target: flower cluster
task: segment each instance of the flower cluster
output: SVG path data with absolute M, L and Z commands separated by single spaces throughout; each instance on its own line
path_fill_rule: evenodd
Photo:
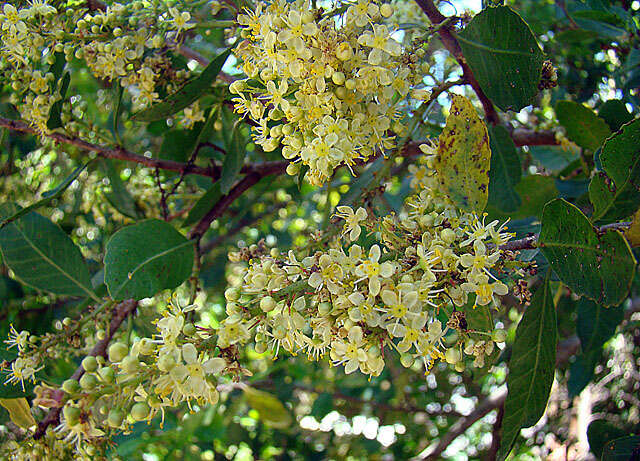
M 45 1 L 30 2 L 22 8 L 5 3 L 0 14 L 0 73 L 13 88 L 12 101 L 18 108 L 22 117 L 30 123 L 41 133 L 49 132 L 48 123 L 54 103 L 65 96 L 60 93 L 66 89 L 60 83 L 65 63 L 81 58 L 96 78 L 112 81 L 116 81 L 131 92 L 134 109 L 144 108 L 159 99 L 159 93 L 171 92 L 189 77 L 189 69 L 175 69 L 166 50 L 179 47 L 181 33 L 193 26 L 190 14 L 160 5 L 155 9 L 144 8 L 142 1 L 109 4 L 103 11 L 90 11 L 80 8 L 59 11 Z
M 234 100 L 236 112 L 249 116 L 256 123 L 255 140 L 266 151 L 272 151 L 282 145 L 282 155 L 293 162 L 288 169 L 289 174 L 296 174 L 301 163 L 309 167 L 308 177 L 313 184 L 322 184 L 339 164 L 350 166 L 359 160 L 366 160 L 379 149 L 383 150 L 394 147 L 392 132 L 401 133 L 404 129 L 398 112 L 412 86 L 421 80 L 413 62 L 389 29 L 382 21 L 394 14 L 390 4 L 380 5 L 372 0 L 361 0 L 335 15 L 314 10 L 307 0 L 298 0 L 291 3 L 279 0 L 269 4 L 259 3 L 255 10 L 237 17 L 244 39 L 235 50 L 248 79 L 235 81 L 229 89 L 239 95 Z
M 428 371 L 437 360 L 445 360 L 459 369 L 464 369 L 464 354 L 473 357 L 473 365 L 481 368 L 494 350 L 494 343 L 504 341 L 505 333 L 490 322 L 474 324 L 466 315 L 482 308 L 490 318 L 489 307 L 499 304 L 498 296 L 507 294 L 508 287 L 501 279 L 518 275 L 519 263 L 498 248 L 512 237 L 497 221 L 487 223 L 474 214 L 460 211 L 439 189 L 431 170 L 424 164 L 425 174 L 413 181 L 419 191 L 407 200 L 406 209 L 400 216 L 390 215 L 377 219 L 362 208 L 339 207 L 337 216 L 345 220 L 342 235 L 332 242 L 329 249 L 302 256 L 291 251 L 285 256 L 276 251 L 260 254 L 235 253 L 230 255 L 231 260 L 250 260 L 242 287 L 232 287 L 226 291 L 228 317 L 220 327 L 218 341 L 226 345 L 230 337 L 237 343 L 246 343 L 253 336 L 258 351 L 272 347 L 277 355 L 281 348 L 293 354 L 303 350 L 312 360 L 328 355 L 334 365 L 344 365 L 346 374 L 357 370 L 370 375 L 379 375 L 384 367 L 387 349 L 397 350 L 405 367 L 420 360 Z M 359 243 L 363 227 L 376 237 L 376 242 L 367 248 Z M 423 145 L 423 151 L 433 153 L 433 146 Z M 423 162 L 428 165 L 433 160 L 428 155 Z

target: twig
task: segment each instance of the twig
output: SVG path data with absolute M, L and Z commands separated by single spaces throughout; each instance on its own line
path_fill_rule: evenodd
M 288 162 L 277 162 L 270 168 L 265 168 L 260 171 L 254 171 L 248 174 L 233 187 L 229 192 L 218 200 L 209 211 L 194 227 L 189 234 L 190 238 L 199 241 L 215 219 L 222 215 L 227 208 L 233 203 L 233 201 L 258 182 L 264 177 L 273 174 L 282 174 L 286 169 Z
M 169 213 L 168 215 L 167 195 L 162 185 L 160 178 L 159 167 L 155 167 L 154 173 L 157 185 L 161 195 L 160 201 L 162 214 L 164 221 L 168 221 Z
M 450 23 L 438 28 L 437 31 L 444 46 L 455 58 L 463 71 L 463 79 L 472 87 L 481 103 L 485 112 L 485 117 L 490 123 L 495 125 L 500 123 L 500 118 L 492 103 L 484 93 L 463 56 L 462 50 L 452 33 Z M 442 14 L 435 5 L 432 0 L 415 0 L 434 25 L 438 25 L 448 19 Z
M 428 447 L 413 459 L 418 460 L 431 460 L 440 459 L 441 455 L 446 449 L 456 438 L 462 434 L 477 421 L 485 416 L 494 409 L 504 405 L 507 394 L 507 388 L 503 387 L 480 403 L 472 413 L 458 420 L 444 436 L 440 440 L 437 445 Z M 566 364 L 572 356 L 576 354 L 580 346 L 580 341 L 577 336 L 573 336 L 558 343 L 556 357 L 556 367 Z M 636 298 L 632 300 L 630 308 L 625 311 L 625 319 L 629 320 L 633 314 L 640 311 L 640 298 Z
M 96 344 L 89 354 L 91 356 L 99 356 L 106 357 L 106 353 L 107 347 L 116 332 L 125 319 L 134 312 L 138 304 L 133 298 L 122 302 L 115 306 L 113 312 L 108 330 L 105 338 Z M 38 425 L 36 431 L 33 436 L 34 439 L 40 439 L 46 434 L 47 428 L 51 425 L 57 425 L 59 422 L 60 414 L 62 410 L 62 406 L 58 407 L 52 408 L 42 421 Z M 70 378 L 71 379 L 78 381 L 84 373 L 83 367 L 79 366 Z M 64 399 L 64 394 L 59 397 Z

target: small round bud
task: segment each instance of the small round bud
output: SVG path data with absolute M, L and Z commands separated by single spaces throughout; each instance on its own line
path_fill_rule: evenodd
M 346 79 L 344 73 L 340 72 L 334 72 L 331 77 L 334 84 L 335 83 L 337 85 L 343 85 Z
M 458 363 L 461 359 L 461 355 L 460 351 L 456 348 L 451 348 L 446 350 L 445 356 L 445 360 L 450 364 L 454 364 Z
M 257 342 L 254 348 L 256 352 L 260 354 L 264 353 L 267 349 L 267 344 L 264 342 Z
M 332 305 L 327 302 L 323 302 L 318 305 L 318 313 L 322 316 L 324 316 L 330 313 L 332 309 Z
M 137 421 L 141 421 L 148 417 L 150 410 L 150 408 L 148 404 L 144 402 L 138 402 L 132 406 L 130 413 L 133 419 Z
M 345 81 L 345 86 L 348 90 L 352 90 L 355 89 L 356 85 L 356 81 L 353 79 L 349 79 Z
M 183 334 L 187 336 L 191 336 L 195 334 L 197 330 L 196 331 L 196 327 L 191 323 L 187 323 L 183 328 Z
M 80 391 L 80 386 L 78 382 L 78 381 L 72 379 L 68 379 L 63 382 L 62 387 L 62 388 L 65 392 L 70 394 L 74 394 Z
M 267 313 L 271 311 L 275 308 L 276 304 L 275 300 L 270 296 L 265 296 L 267 297 L 263 297 L 260 301 L 260 307 L 263 311 Z
M 117 409 L 117 408 L 110 411 L 107 418 L 107 422 L 111 427 L 116 428 L 120 427 L 121 426 L 125 416 L 124 412 L 120 409 Z
M 505 342 L 507 337 L 507 334 L 506 330 L 502 329 L 497 329 L 493 331 L 492 336 L 493 341 L 498 342 Z
M 93 356 L 88 356 L 83 359 L 81 364 L 82 364 L 83 369 L 88 372 L 95 372 L 98 366 L 98 363 L 95 357 Z
M 402 354 L 400 358 L 401 364 L 406 368 L 408 368 L 412 366 L 414 362 L 414 357 L 409 354 Z
M 458 372 L 462 372 L 465 370 L 466 366 L 465 367 L 465 362 L 461 361 L 460 361 L 455 364 L 454 369 Z
M 135 373 L 138 369 L 140 364 L 139 360 L 135 357 L 128 355 L 123 359 L 120 365 L 123 371 L 129 374 Z
M 78 423 L 80 418 L 81 412 L 79 408 L 73 406 L 67 405 L 63 409 L 63 415 L 65 420 L 67 421 L 68 425 L 72 426 Z
M 225 290 L 224 295 L 226 300 L 229 301 L 236 301 L 239 299 L 240 295 L 239 291 L 236 287 L 232 287 Z
M 85 373 L 80 379 L 79 381 L 80 387 L 84 390 L 88 391 L 93 390 L 98 383 L 97 380 L 96 376 L 93 374 L 89 374 Z
M 98 374 L 101 379 L 107 383 L 113 383 L 115 379 L 115 371 L 110 367 L 103 367 L 98 370 Z
M 63 325 L 68 327 L 69 326 L 72 324 L 72 319 L 68 317 L 65 317 L 62 321 Z
M 353 55 L 353 50 L 348 42 L 342 42 L 336 49 L 336 56 L 342 61 L 346 61 L 350 59 Z
M 380 6 L 380 13 L 384 18 L 388 18 L 392 16 L 393 14 L 393 8 L 390 4 L 386 3 Z
M 444 228 L 446 229 L 443 229 L 440 235 L 441 239 L 446 243 L 448 244 L 452 244 L 455 240 L 456 239 L 456 235 L 454 231 L 453 230 L 449 228 Z
M 120 342 L 116 342 L 109 347 L 108 352 L 108 356 L 110 361 L 115 363 L 120 361 L 124 359 L 127 355 L 129 351 L 128 352 L 128 347 L 124 344 Z

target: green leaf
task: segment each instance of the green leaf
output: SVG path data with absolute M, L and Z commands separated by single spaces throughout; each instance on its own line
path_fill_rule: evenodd
M 23 396 L 19 398 L 12 398 L 8 399 L 4 398 L 0 398 L 0 403 L 9 413 L 11 421 L 18 426 L 24 429 L 28 429 L 36 425 L 36 422 L 33 416 L 28 402 Z
M 105 267 L 105 280 L 109 293 L 114 300 L 129 298 L 140 299 L 152 296 L 163 290 L 176 288 L 191 275 L 194 258 L 193 242 L 187 239 L 169 224 L 161 220 L 151 219 L 124 228 L 115 233 L 107 243 L 104 261 Z
M 43 198 L 29 206 L 20 209 L 10 216 L 4 218 L 0 224 L 0 229 L 1 229 L 13 221 L 41 207 L 46 205 L 53 200 L 61 196 L 62 194 L 80 174 L 87 166 L 90 162 L 78 167 L 57 186 L 51 190 L 47 191 L 42 194 Z
M 450 111 L 446 124 L 439 138 L 438 153 L 435 162 L 435 167 L 440 184 L 443 189 L 456 204 L 466 211 L 482 212 L 486 205 L 488 197 L 489 173 L 491 162 L 491 153 L 487 129 L 468 99 L 458 95 L 453 95 Z
M 187 130 L 178 129 L 167 131 L 164 136 L 157 156 L 162 159 L 172 160 L 182 162 L 186 162 L 190 154 L 196 146 L 199 135 L 199 131 L 195 129 Z
M 600 351 L 605 343 L 613 336 L 617 327 L 624 320 L 624 311 L 622 307 L 606 308 L 600 304 L 588 299 L 583 298 L 578 301 L 577 312 L 577 334 L 580 340 L 583 353 L 588 353 L 592 351 Z
M 217 203 L 222 195 L 220 188 L 220 182 L 218 181 L 211 186 L 195 204 L 189 212 L 182 225 L 187 227 L 199 221 L 205 216 L 215 203 Z
M 598 110 L 598 116 L 604 120 L 608 125 L 612 132 L 618 131 L 623 125 L 633 120 L 633 115 L 629 113 L 625 104 L 621 100 L 611 99 L 603 103 Z
M 120 176 L 113 163 L 110 159 L 102 159 L 100 166 L 108 177 L 111 188 L 111 192 L 105 193 L 105 196 L 111 205 L 122 214 L 133 219 L 139 219 L 141 215 L 138 210 L 136 203 L 132 195 L 130 194 Z
M 622 437 L 628 434 L 627 432 L 616 426 L 604 420 L 595 420 L 590 423 L 587 429 L 587 434 L 590 450 L 598 459 L 603 455 L 604 449 L 608 442 Z
M 542 70 L 543 54 L 534 36 L 526 22 L 515 12 L 506 6 L 487 8 L 475 16 L 469 24 L 457 36 L 463 55 L 482 89 L 495 105 L 504 110 L 520 110 L 531 103 L 537 93 Z
M 241 124 L 237 123 L 234 127 L 229 145 L 227 146 L 227 150 L 222 167 L 222 171 L 220 179 L 220 189 L 223 195 L 225 195 L 229 192 L 235 181 L 243 165 L 246 152 L 246 144 L 240 131 L 241 129 Z
M 630 228 L 626 229 L 624 235 L 627 240 L 632 247 L 640 247 L 640 209 L 634 215 L 631 221 Z
M 488 201 L 498 208 L 506 212 L 512 212 L 518 209 L 521 204 L 521 200 L 514 188 L 519 182 L 521 178 L 521 165 L 515 145 L 507 130 L 501 126 L 492 126 L 488 128 L 490 137 L 491 159 L 491 164 L 489 176 L 489 192 Z
M 211 89 L 212 84 L 221 70 L 232 50 L 228 49 L 212 60 L 199 76 L 188 82 L 174 94 L 168 96 L 165 100 L 135 114 L 131 118 L 136 121 L 145 122 L 157 121 L 168 117 L 187 107 L 197 100 L 204 94 Z
M 554 377 L 557 336 L 556 313 L 548 280 L 535 292 L 535 294 L 518 325 L 509 366 L 509 373 L 507 379 L 508 393 L 504 407 L 503 430 L 501 447 L 497 458 L 504 461 L 513 446 L 521 428 L 534 425 L 544 413 Z
M 605 142 L 599 157 L 605 174 L 602 173 L 593 177 L 589 189 L 589 197 L 595 208 L 592 220 L 596 221 L 601 220 L 612 221 L 625 218 L 632 215 L 640 206 L 640 151 L 638 147 L 640 143 L 640 118 L 623 126 L 621 130 L 615 134 Z
M 18 279 L 25 284 L 56 294 L 76 296 L 87 296 L 99 301 L 91 289 L 89 272 L 79 249 L 60 227 L 41 215 L 32 212 L 15 220 L 0 230 L 0 250 L 5 264 L 12 269 Z M 6 203 L 0 206 L 0 216 L 14 215 L 20 209 L 16 204 Z
M 559 101 L 556 105 L 555 110 L 557 118 L 560 123 L 566 130 L 567 137 L 579 146 L 592 151 L 596 151 L 611 132 L 606 122 L 595 114 L 591 109 L 579 103 L 571 101 Z
M 640 436 L 636 435 L 637 436 L 628 436 L 615 439 L 608 442 L 602 451 L 602 461 L 628 461 L 633 459 L 634 453 L 638 453 L 640 450 Z
M 542 227 L 539 239 L 539 246 L 555 272 L 561 280 L 575 292 L 588 297 L 607 306 L 618 305 L 626 298 L 634 275 L 636 262 L 629 246 L 619 231 L 611 229 L 599 234 L 586 217 L 578 208 L 562 199 L 555 199 L 545 206 L 542 219 Z
M 60 99 L 53 103 L 50 109 L 49 116 L 47 123 L 47 128 L 51 130 L 62 127 L 63 123 L 61 119 L 61 114 L 62 108 L 65 98 L 70 82 L 71 77 L 69 72 L 66 72 L 62 78 L 60 85 Z
M 242 388 L 248 404 L 260 414 L 260 419 L 267 425 L 279 429 L 285 429 L 291 426 L 293 421 L 289 412 L 284 406 L 276 397 L 269 393 L 246 386 Z

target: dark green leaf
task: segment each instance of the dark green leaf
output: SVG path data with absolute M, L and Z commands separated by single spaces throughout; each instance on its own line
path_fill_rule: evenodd
M 625 218 L 632 215 L 640 206 L 640 151 L 638 147 L 640 143 L 640 118 L 623 126 L 621 130 L 606 141 L 599 156 L 605 175 L 601 173 L 593 177 L 592 181 L 589 187 L 589 196 L 595 208 L 593 221 L 601 220 L 612 221 Z
M 140 299 L 152 296 L 165 289 L 174 289 L 191 275 L 194 257 L 193 242 L 187 239 L 169 224 L 163 221 L 154 219 L 145 221 L 124 228 L 115 233 L 107 243 L 104 261 L 105 267 L 105 281 L 112 299 L 117 300 L 128 298 Z
M 234 128 L 229 145 L 227 147 L 226 153 L 223 164 L 221 176 L 219 180 L 221 193 L 225 195 L 229 192 L 235 181 L 243 165 L 246 152 L 246 143 L 240 131 L 241 129 L 241 124 L 237 123 Z
M 624 318 L 624 311 L 622 307 L 606 308 L 600 304 L 587 299 L 583 298 L 578 301 L 577 318 L 577 334 L 580 340 L 583 353 L 601 350 L 602 346 L 613 336 L 617 327 Z
M 556 104 L 555 110 L 557 118 L 561 125 L 566 129 L 567 137 L 581 147 L 594 151 L 598 149 L 611 132 L 606 122 L 595 114 L 591 109 L 579 103 L 571 101 L 561 101 Z
M 107 176 L 109 180 L 111 188 L 111 192 L 105 193 L 105 196 L 111 205 L 122 214 L 133 219 L 138 219 L 141 217 L 134 199 L 127 189 L 118 172 L 110 159 L 103 159 L 101 162 L 101 167 Z
M 56 187 L 42 194 L 43 198 L 32 204 L 15 212 L 14 214 L 3 219 L 0 224 L 0 229 L 4 227 L 13 221 L 41 207 L 46 205 L 53 200 L 61 196 L 62 194 L 88 165 L 88 163 L 78 167 Z
M 624 124 L 634 119 L 633 116 L 628 111 L 625 104 L 620 100 L 612 99 L 603 103 L 598 110 L 598 116 L 604 120 L 608 125 L 612 132 L 618 131 Z
M 576 357 L 575 361 L 571 364 L 569 378 L 567 384 L 569 395 L 572 398 L 580 394 L 593 378 L 595 366 L 600 358 L 601 352 L 596 353 L 586 354 L 581 354 Z
M 164 119 L 187 107 L 197 100 L 206 92 L 210 89 L 212 84 L 219 73 L 231 52 L 231 49 L 227 49 L 210 62 L 200 75 L 187 83 L 175 93 L 169 96 L 163 101 L 133 115 L 132 120 L 143 122 L 149 122 Z
M 602 461 L 629 461 L 634 459 L 632 455 L 636 454 L 636 459 L 639 452 L 640 454 L 640 436 L 636 435 L 637 436 L 630 436 L 622 437 L 612 440 L 607 443 L 602 451 Z
M 0 230 L 0 250 L 5 264 L 12 269 L 18 279 L 28 285 L 57 294 L 97 298 L 91 289 L 89 272 L 79 249 L 60 227 L 41 215 L 32 212 L 17 219 Z M 20 210 L 16 204 L 6 203 L 0 206 L 0 216 L 4 217 L 12 215 Z
M 196 146 L 199 135 L 199 131 L 195 129 L 187 130 L 178 129 L 167 131 L 164 136 L 160 147 L 158 157 L 161 159 L 173 160 L 185 163 L 188 159 L 190 154 Z
M 521 179 L 521 166 L 514 142 L 506 129 L 501 126 L 490 126 L 489 129 L 491 153 L 491 167 L 489 177 L 489 203 L 506 212 L 511 212 L 517 210 L 521 203 L 521 200 L 514 188 Z
M 507 379 L 508 393 L 504 408 L 502 443 L 498 456 L 499 460 L 504 460 L 513 446 L 521 428 L 534 425 L 544 413 L 554 377 L 557 336 L 556 313 L 548 281 L 545 282 L 535 294 L 518 325 L 509 366 L 509 373 Z
M 211 186 L 196 203 L 189 212 L 183 223 L 183 226 L 187 227 L 197 222 L 207 214 L 207 213 L 220 198 L 222 195 L 220 188 L 220 182 L 218 181 Z
M 595 420 L 590 423 L 587 429 L 587 436 L 591 452 L 599 459 L 603 454 L 603 449 L 608 442 L 622 437 L 628 434 L 627 432 L 604 420 Z
M 608 230 L 599 234 L 586 217 L 578 208 L 562 199 L 556 199 L 545 206 L 542 219 L 542 228 L 539 239 L 539 245 L 554 271 L 562 281 L 578 294 L 585 295 L 594 300 L 607 306 L 620 304 L 626 297 L 633 279 L 636 261 L 627 242 L 617 230 Z
M 518 14 L 508 7 L 487 8 L 473 18 L 471 22 L 457 36 L 465 58 L 483 90 L 492 101 L 503 110 L 511 109 L 517 111 L 530 104 L 537 93 L 540 79 L 543 60 L 543 54 L 534 36 L 529 27 Z
M 60 84 L 60 99 L 58 100 L 51 106 L 47 123 L 47 128 L 51 130 L 62 127 L 63 123 L 61 119 L 61 113 L 63 104 L 70 82 L 70 73 L 66 72 L 62 78 Z

